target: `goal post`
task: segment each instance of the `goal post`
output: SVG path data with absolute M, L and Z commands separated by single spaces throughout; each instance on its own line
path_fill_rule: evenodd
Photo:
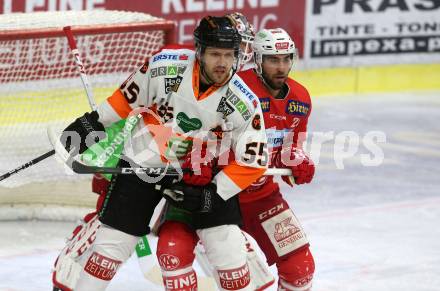
M 0 15 L 0 173 L 5 173 L 50 150 L 51 146 L 46 135 L 46 130 L 49 126 L 61 129 L 74 119 L 90 109 L 75 62 L 72 56 L 63 30 L 63 26 L 70 26 L 76 39 L 79 52 L 92 86 L 97 103 L 101 102 L 107 97 L 138 67 L 150 56 L 163 46 L 175 42 L 175 23 L 143 13 L 116 11 L 96 10 L 94 11 L 76 11 L 21 13 Z M 68 219 L 75 213 L 82 214 L 76 209 L 93 208 L 97 197 L 91 194 L 91 176 L 81 176 L 70 173 L 53 158 L 49 158 L 36 165 L 0 182 L 0 219 L 35 218 L 59 219 L 63 220 Z

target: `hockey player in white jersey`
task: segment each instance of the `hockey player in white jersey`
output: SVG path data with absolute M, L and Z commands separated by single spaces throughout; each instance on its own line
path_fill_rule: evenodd
M 166 204 L 164 209 L 160 218 L 155 224 L 153 228 L 153 232 L 157 233 L 159 237 L 156 254 L 161 269 L 164 285 L 166 291 L 187 290 L 195 290 L 198 286 L 196 272 L 192 266 L 195 258 L 194 248 L 196 249 L 198 262 L 202 264 L 205 272 L 211 273 L 216 280 L 217 285 L 220 289 L 229 285 L 230 290 L 235 290 L 233 285 L 228 278 L 230 274 L 213 269 L 205 261 L 205 256 L 203 251 L 198 244 L 198 236 L 192 224 L 199 218 L 193 216 L 189 213 L 172 205 Z M 242 14 L 236 12 L 225 16 L 231 19 L 241 36 L 242 40 L 240 47 L 240 63 L 239 68 L 242 69 L 248 64 L 252 57 L 252 52 L 251 45 L 254 38 L 254 31 L 252 26 Z M 253 246 L 247 241 L 246 246 L 248 253 L 248 264 L 251 274 L 253 290 L 262 290 L 273 283 L 274 279 L 269 270 L 264 267 L 264 263 L 258 258 Z M 210 182 L 212 174 L 212 168 L 216 162 L 202 164 L 192 161 L 193 156 L 187 156 L 184 163 L 184 167 L 190 168 L 195 165 L 200 167 L 200 175 L 191 175 L 189 172 L 184 174 L 183 179 L 186 183 L 196 185 L 203 185 Z M 183 289 L 177 284 L 172 284 L 178 280 L 191 282 L 190 286 Z M 248 235 L 243 232 L 245 238 Z
M 95 243 L 82 258 L 84 265 L 75 290 L 104 290 L 120 266 L 131 254 L 140 236 L 148 232 L 148 224 L 154 209 L 161 198 L 162 193 L 155 188 L 156 184 L 164 184 L 171 192 L 184 194 L 175 204 L 198 215 L 197 233 L 207 249 L 208 258 L 215 268 L 225 274 L 236 274 L 230 283 L 238 290 L 249 290 L 250 277 L 246 263 L 246 253 L 244 239 L 237 225 L 241 220 L 236 194 L 260 177 L 265 172 L 266 138 L 264 131 L 253 127 L 252 120 L 261 116 L 261 109 L 251 90 L 234 73 L 237 67 L 240 37 L 228 18 L 205 17 L 195 31 L 197 52 L 189 50 L 163 50 L 151 58 L 149 62 L 137 71 L 99 107 L 98 111 L 86 114 L 67 127 L 65 133 L 80 136 L 81 143 L 66 142 L 67 150 L 76 144 L 80 153 L 85 150 L 86 135 L 93 130 L 98 130 L 128 116 L 135 109 L 142 109 L 143 121 L 137 124 L 126 146 L 120 165 L 135 164 L 145 166 L 164 166 L 175 163 L 190 150 L 192 144 L 202 142 L 209 147 L 216 142 L 217 135 L 201 135 L 197 133 L 219 130 L 231 137 L 231 146 L 237 158 L 212 178 L 212 182 L 202 188 L 181 183 L 169 185 L 167 180 L 143 175 L 133 176 L 125 175 L 113 176 L 100 215 L 101 226 L 97 232 Z M 254 151 L 248 150 L 255 146 L 264 150 Z

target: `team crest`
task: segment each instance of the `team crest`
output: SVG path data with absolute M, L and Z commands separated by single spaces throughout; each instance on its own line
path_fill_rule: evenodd
M 173 255 L 169 254 L 162 254 L 159 258 L 159 260 L 158 260 L 161 267 L 165 270 L 170 271 L 174 270 L 179 267 L 180 263 L 180 262 L 179 258 Z
M 252 122 L 252 127 L 256 130 L 260 130 L 261 128 L 261 118 L 259 114 L 256 114 L 253 119 Z

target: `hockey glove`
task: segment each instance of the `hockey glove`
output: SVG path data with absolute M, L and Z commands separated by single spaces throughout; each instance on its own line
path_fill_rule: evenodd
M 222 199 L 216 192 L 216 186 L 213 182 L 205 186 L 196 186 L 190 185 L 183 183 L 176 183 L 165 189 L 162 192 L 164 196 L 172 205 L 185 210 L 192 212 L 199 212 L 204 213 L 211 212 L 217 203 Z
M 211 182 L 213 174 L 212 167 L 212 163 L 210 160 L 209 162 L 203 161 L 200 155 L 206 156 L 206 151 L 202 150 L 199 154 L 192 153 L 187 155 L 181 167 L 186 170 L 183 175 L 183 180 L 186 184 L 190 185 L 199 186 L 203 186 L 208 184 Z
M 283 162 L 281 158 L 281 153 L 278 153 L 277 158 L 275 162 L 275 167 L 285 168 L 289 168 L 292 172 L 292 176 L 282 176 L 283 181 L 292 187 L 295 184 L 299 185 L 302 184 L 309 183 L 312 181 L 315 171 L 315 167 L 313 161 L 300 149 L 293 149 L 291 153 L 291 161 L 292 165 L 288 165 L 286 166 Z
M 66 128 L 63 132 L 61 137 L 61 141 L 68 152 L 69 152 L 74 148 L 78 149 L 79 154 L 83 153 L 87 148 L 95 143 L 99 142 L 101 139 L 105 138 L 105 129 L 103 125 L 98 121 L 99 117 L 98 113 L 95 110 L 90 113 L 86 113 L 82 116 L 78 118 Z M 78 133 L 80 140 L 75 139 L 76 135 L 71 133 Z M 86 139 L 89 134 L 91 135 L 88 140 L 88 146 L 86 144 Z

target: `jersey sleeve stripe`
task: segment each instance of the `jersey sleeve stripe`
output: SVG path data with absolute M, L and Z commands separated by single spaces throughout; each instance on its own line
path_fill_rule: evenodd
M 129 105 L 125 97 L 119 89 L 118 88 L 107 100 L 108 102 L 119 116 L 120 116 L 121 119 L 127 118 L 132 109 Z
M 241 191 L 243 190 L 235 184 L 224 172 L 225 171 L 220 171 L 214 178 L 214 182 L 216 183 L 217 187 L 217 193 L 225 200 L 226 200 L 232 197 Z
M 227 178 L 228 178 L 240 189 L 239 191 L 243 190 L 249 186 L 259 178 L 263 175 L 266 170 L 265 168 L 258 168 L 238 165 L 236 161 L 233 161 L 223 169 L 223 172 Z

